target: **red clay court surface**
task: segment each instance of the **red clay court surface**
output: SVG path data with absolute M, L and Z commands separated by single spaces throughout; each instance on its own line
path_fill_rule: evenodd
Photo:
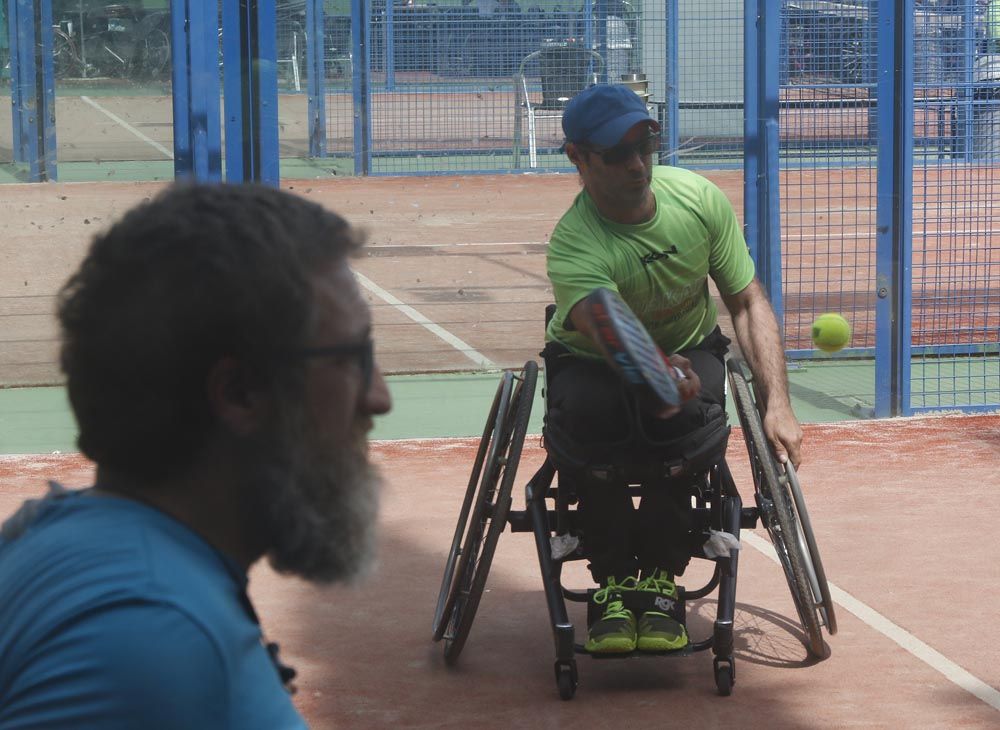
M 382 519 L 381 569 L 361 588 L 316 589 L 257 567 L 251 588 L 268 634 L 300 672 L 298 705 L 314 728 L 560 727 L 907 728 L 1000 728 L 1000 671 L 995 662 L 1000 631 L 994 619 L 1000 586 L 1000 539 L 994 527 L 1000 504 L 1000 416 L 944 417 L 807 426 L 803 483 L 828 574 L 844 602 L 861 601 L 860 618 L 838 604 L 839 634 L 831 639 L 831 657 L 811 663 L 797 635 L 793 606 L 779 568 L 757 548 L 767 542 L 765 533 L 745 539 L 737 597 L 737 682 L 732 698 L 717 697 L 708 656 L 599 662 L 580 656 L 580 687 L 572 703 L 558 700 L 552 668 L 554 651 L 533 542 L 529 534 L 504 534 L 469 641 L 455 669 L 445 668 L 440 645 L 431 643 L 431 620 L 444 564 L 475 449 L 472 441 L 378 443 L 372 451 L 388 477 Z M 573 175 L 493 177 L 350 179 L 285 185 L 371 228 L 371 249 L 355 268 L 377 288 L 366 288 L 374 310 L 380 363 L 390 372 L 479 368 L 463 353 L 405 314 L 408 305 L 495 364 L 519 365 L 539 352 L 543 307 L 551 298 L 544 272 L 544 243 L 579 186 Z M 6 185 L 0 198 L 0 385 L 56 383 L 54 293 L 78 263 L 91 235 L 163 184 Z M 79 487 L 90 483 L 91 467 L 77 455 L 0 457 L 0 514 L 7 515 L 25 498 L 40 494 L 48 477 Z M 543 456 L 530 436 L 515 488 L 515 509 L 521 506 L 523 487 Z M 741 172 L 709 173 L 741 211 Z M 737 433 L 729 453 L 746 502 L 752 493 Z M 710 602 L 689 617 L 695 636 L 715 614 Z M 854 199 L 837 202 L 843 211 L 859 205 Z
M 829 640 L 831 655 L 821 663 L 808 660 L 780 568 L 760 550 L 768 538 L 760 528 L 744 538 L 737 593 L 736 638 L 736 685 L 730 698 L 717 697 L 707 652 L 684 659 L 652 658 L 602 662 L 579 656 L 580 686 L 573 702 L 559 701 L 553 677 L 553 644 L 531 535 L 505 533 L 501 538 L 481 606 L 457 668 L 445 667 L 440 644 L 431 643 L 431 621 L 443 566 L 474 453 L 473 440 L 380 442 L 372 450 L 386 477 L 381 522 L 380 564 L 375 576 L 359 587 L 318 589 L 259 566 L 252 573 L 251 590 L 268 637 L 281 643 L 284 656 L 300 671 L 296 704 L 314 728 L 606 728 L 642 727 L 751 728 L 1000 728 L 1000 669 L 995 661 L 1000 634 L 995 618 L 1000 578 L 995 560 L 1000 544 L 993 518 L 1000 509 L 1000 416 L 944 416 L 929 418 L 807 426 L 803 484 L 837 606 L 840 632 Z M 0 456 L 0 515 L 7 516 L 23 499 L 41 494 L 49 477 L 77 487 L 91 482 L 92 466 L 78 455 Z M 523 487 L 543 458 L 535 437 L 529 435 L 515 486 L 515 509 L 523 508 Z M 739 431 L 731 439 L 730 458 L 745 501 L 753 499 Z M 704 635 L 714 615 L 714 601 L 707 599 L 688 614 L 693 634 Z
M 317 181 L 287 181 L 283 186 L 336 211 L 371 233 L 365 258 L 355 262 L 374 312 L 379 362 L 389 373 L 479 369 L 495 365 L 517 367 L 540 351 L 544 306 L 553 300 L 544 264 L 545 245 L 555 224 L 580 188 L 575 174 L 400 178 L 353 178 Z M 141 200 L 165 188 L 163 183 L 67 183 L 40 185 L 5 185 L 0 200 L 0 386 L 58 383 L 54 295 L 82 258 L 90 239 Z M 823 311 L 843 311 L 855 323 L 854 346 L 872 345 L 874 261 L 873 182 L 855 171 L 825 170 L 787 173 L 808 197 L 783 196 L 783 212 L 789 271 L 785 274 L 786 342 L 789 348 L 809 347 L 807 325 L 819 300 Z M 992 267 L 1000 266 L 1000 248 L 950 250 L 961 231 L 954 231 L 942 243 L 960 275 L 947 303 L 934 299 L 914 299 L 914 323 L 951 322 L 960 314 L 970 331 L 987 332 L 997 308 L 976 293 L 974 283 L 985 284 Z M 742 170 L 704 172 L 725 192 L 742 220 Z M 462 345 L 450 344 L 431 332 L 430 322 L 460 338 Z M 839 240 L 852 264 L 831 266 L 846 253 L 826 250 Z M 954 207 L 942 200 L 930 208 L 935 217 Z M 932 265 L 917 250 L 914 267 Z M 959 309 L 976 300 L 975 312 Z

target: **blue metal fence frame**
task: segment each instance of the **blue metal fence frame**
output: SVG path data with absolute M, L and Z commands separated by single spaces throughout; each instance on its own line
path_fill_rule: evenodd
M 780 327 L 783 317 L 781 266 L 780 187 L 779 162 L 779 78 L 780 44 L 772 41 L 780 37 L 781 5 L 765 0 L 748 0 L 745 9 L 744 51 L 745 55 L 744 110 L 745 148 L 744 176 L 745 230 L 748 246 L 756 265 L 757 275 L 769 297 Z
M 323 0 L 306 0 L 306 47 L 308 136 L 309 156 L 313 158 L 325 157 L 327 153 L 325 90 L 326 73 L 325 54 L 325 13 Z
M 891 142 L 880 145 L 877 166 L 876 305 L 875 417 L 909 415 L 910 411 L 911 301 L 913 119 L 913 0 L 878 0 L 877 54 L 877 119 L 879 139 Z
M 51 0 L 8 0 L 8 23 L 10 44 L 13 150 L 13 161 L 28 165 L 27 182 L 56 181 L 58 176 L 56 152 L 55 103 L 52 18 Z
M 354 159 L 354 172 L 358 175 L 367 175 L 372 171 L 371 76 L 370 39 L 369 35 L 371 27 L 371 4 L 362 0 L 351 0 L 352 24 L 352 50 L 354 61 L 352 65 Z
M 225 145 L 226 177 L 227 182 L 258 182 L 274 186 L 279 184 L 277 65 L 276 0 L 223 0 L 222 9 L 226 139 Z
M 679 129 L 680 112 L 679 107 L 679 76 L 678 72 L 679 54 L 679 20 L 678 0 L 667 0 L 665 16 L 666 29 L 665 34 L 666 42 L 665 75 L 665 102 L 667 122 L 667 136 L 664 141 L 667 146 L 667 154 L 660 158 L 666 165 L 676 166 L 678 161 L 678 150 L 680 142 Z M 753 5 L 754 0 L 747 0 L 747 6 Z M 746 24 L 747 28 L 752 24 Z
M 221 180 L 222 168 L 219 78 L 218 63 L 218 15 L 215 5 L 197 0 L 171 0 L 172 99 L 174 127 L 174 159 L 175 177 L 180 180 L 193 180 L 203 182 L 217 182 Z

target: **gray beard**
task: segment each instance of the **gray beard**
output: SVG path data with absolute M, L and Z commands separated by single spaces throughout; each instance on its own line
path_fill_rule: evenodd
M 355 582 L 370 573 L 375 563 L 377 517 L 381 476 L 367 458 L 367 438 L 361 431 L 349 442 L 332 451 L 315 447 L 309 431 L 296 415 L 277 428 L 285 437 L 272 433 L 269 457 L 256 457 L 257 467 L 251 480 L 258 525 L 267 537 L 269 563 L 279 572 L 296 575 L 314 583 Z

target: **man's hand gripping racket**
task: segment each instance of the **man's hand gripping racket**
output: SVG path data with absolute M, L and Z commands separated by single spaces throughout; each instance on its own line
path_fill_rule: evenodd
M 700 390 L 700 382 L 687 359 L 677 355 L 667 357 L 654 342 L 641 322 L 616 292 L 603 288 L 597 288 L 582 301 L 585 315 L 593 326 L 594 335 L 608 362 L 635 394 L 640 405 L 658 417 L 665 418 L 675 415 L 685 401 L 696 396 Z

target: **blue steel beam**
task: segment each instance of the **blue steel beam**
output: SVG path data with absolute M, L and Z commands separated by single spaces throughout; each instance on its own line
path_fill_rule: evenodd
M 751 245 L 758 276 L 769 297 L 779 324 L 779 330 L 783 332 L 783 315 L 780 204 L 779 72 L 780 50 L 781 4 L 763 1 L 756 4 L 755 15 L 748 17 L 755 24 L 756 37 L 753 42 L 754 58 L 748 57 L 747 70 L 752 69 L 757 78 L 749 81 L 751 94 L 746 101 L 755 105 L 755 161 L 751 162 L 751 169 L 756 168 L 756 208 L 750 212 L 754 217 L 752 224 L 758 227 L 756 241 Z M 748 126 L 752 116 L 748 112 Z
M 759 52 L 758 44 L 759 0 L 745 0 L 744 7 L 744 220 L 744 234 L 751 256 L 756 263 L 759 259 L 761 228 L 759 205 L 760 199 L 760 169 L 765 166 L 763 159 L 764 149 L 758 126 Z M 676 18 L 676 0 L 669 0 L 667 16 Z M 671 81 L 668 74 L 668 106 Z M 670 164 L 677 164 L 675 152 Z M 676 141 L 671 141 L 671 150 L 675 149 Z M 676 140 L 676 133 L 672 133 L 672 137 Z
M 891 141 L 879 147 L 877 176 L 876 287 L 876 382 L 875 417 L 907 415 L 911 412 L 909 395 L 911 346 L 910 315 L 911 300 L 913 111 L 913 0 L 879 0 L 878 9 L 877 119 L 878 139 Z
M 676 167 L 678 160 L 679 136 L 679 52 L 678 46 L 679 38 L 679 21 L 678 0 L 666 0 L 666 32 L 665 36 L 667 44 L 666 55 L 665 92 L 666 120 L 668 127 L 668 132 L 666 140 L 667 148 L 666 164 Z
M 27 179 L 31 182 L 55 181 L 57 177 L 55 115 L 55 98 L 52 44 L 53 38 L 51 0 L 11 0 L 8 4 L 8 15 L 11 61 L 11 79 L 14 161 L 28 165 Z
M 202 182 L 217 182 L 221 180 L 221 150 L 220 91 L 218 68 L 218 20 L 215 5 L 197 0 L 171 0 L 172 92 L 174 127 L 174 143 L 175 177 L 180 180 L 190 180 Z
M 308 122 L 309 156 L 313 158 L 325 157 L 327 153 L 325 92 L 326 73 L 325 68 L 325 29 L 324 0 L 307 0 L 306 7 L 307 65 Z
M 363 0 L 351 0 L 352 55 L 354 60 L 352 68 L 353 108 L 354 171 L 356 175 L 367 175 L 371 173 L 372 136 L 371 115 L 370 60 L 368 32 L 371 27 L 370 3 Z
M 225 95 L 226 142 L 225 149 L 227 182 L 259 182 L 271 185 L 279 184 L 276 13 L 275 0 L 222 0 L 223 38 L 223 79 Z

